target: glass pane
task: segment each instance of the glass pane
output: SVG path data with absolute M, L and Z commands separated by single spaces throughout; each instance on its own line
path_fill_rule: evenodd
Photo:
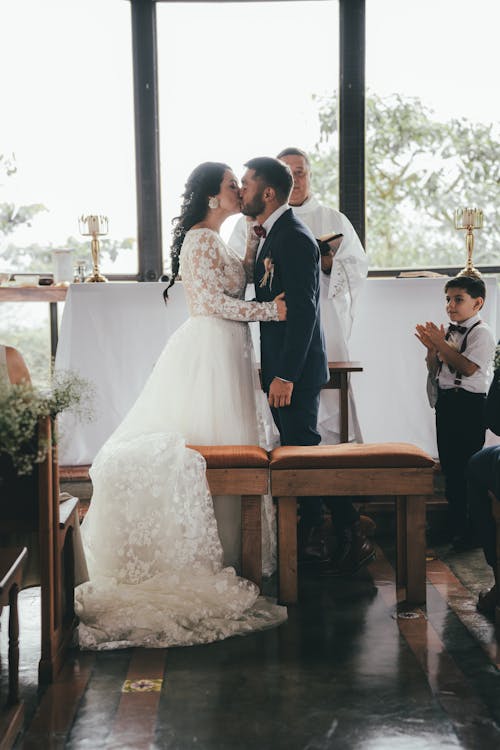
M 500 4 L 487 0 L 421 0 L 415 3 L 396 0 L 367 0 L 367 247 L 372 267 L 398 267 L 465 266 L 466 257 L 464 232 L 454 229 L 454 209 L 476 207 L 484 210 L 484 228 L 475 232 L 474 264 L 500 265 L 500 193 L 498 147 L 500 132 L 500 99 L 498 95 L 498 30 L 500 22 Z
M 0 271 L 53 270 L 51 248 L 74 248 L 74 261 L 85 259 L 90 263 L 90 241 L 79 235 L 77 218 L 82 214 L 106 214 L 109 218 L 109 233 L 102 244 L 101 270 L 106 273 L 137 273 L 135 164 L 130 4 L 121 0 L 18 0 L 14 3 L 0 3 L 0 26 L 3 30 L 0 52 L 3 106 L 0 123 L 0 198 Z
M 28 367 L 33 383 L 38 386 L 47 385 L 50 381 L 50 371 L 51 367 L 50 346 L 49 304 L 36 302 L 1 302 L 0 329 L 0 343 L 17 348 L 21 353 Z M 58 308 L 59 320 L 62 313 L 63 303 L 59 303 Z
M 229 164 L 240 177 L 244 171 L 244 162 L 255 156 L 268 155 L 273 156 L 287 146 L 296 146 L 314 155 L 320 154 L 325 145 L 320 146 L 319 98 L 330 97 L 336 91 L 338 79 L 338 2 L 333 0 L 326 2 L 230 3 L 158 3 L 157 8 L 158 29 L 164 256 L 168 263 L 172 219 L 179 211 L 181 194 L 188 175 L 197 164 L 207 160 L 221 161 Z M 237 218 L 232 216 L 221 229 L 226 240 Z M 328 197 L 335 207 L 338 203 L 336 192 Z

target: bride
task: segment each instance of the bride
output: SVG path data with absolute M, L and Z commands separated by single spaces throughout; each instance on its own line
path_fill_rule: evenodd
M 278 321 L 286 318 L 286 306 L 281 294 L 272 302 L 243 301 L 247 280 L 252 279 L 258 237 L 250 233 L 244 261 L 224 244 L 218 232 L 224 219 L 240 211 L 239 185 L 234 174 L 226 164 L 207 162 L 198 166 L 188 178 L 172 244 L 172 285 L 180 270 L 191 316 L 169 340 L 135 405 L 98 453 L 90 471 L 93 487 L 92 501 L 81 530 L 91 579 L 77 588 L 75 606 L 79 617 L 78 636 L 80 648 L 107 649 L 135 646 L 160 647 L 205 643 L 279 624 L 286 619 L 286 609 L 260 596 L 256 585 L 236 575 L 240 540 L 239 518 L 233 515 L 239 504 L 232 498 L 211 498 L 206 480 L 204 458 L 185 444 L 257 444 L 271 448 L 265 436 L 263 411 L 268 407 L 261 391 L 247 321 Z M 275 554 L 274 510 L 270 496 L 263 499 L 263 572 L 272 573 Z

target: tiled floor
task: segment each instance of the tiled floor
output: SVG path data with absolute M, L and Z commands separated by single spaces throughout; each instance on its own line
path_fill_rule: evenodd
M 476 748 L 484 750 L 500 748 L 500 653 L 492 625 L 474 610 L 478 591 L 491 585 L 491 576 L 479 550 L 452 556 L 444 546 L 436 548 L 436 557 L 428 561 L 427 609 L 397 608 L 390 536 L 378 540 L 377 560 L 352 579 L 335 579 L 300 573 L 300 605 L 289 609 L 289 621 L 281 628 L 204 646 L 163 650 L 132 650 L 74 654 L 52 686 L 38 693 L 36 677 L 39 625 L 37 589 L 21 593 L 21 692 L 26 704 L 25 730 L 15 747 L 27 750 L 57 748 L 141 750 L 148 748 L 218 750 L 248 749 L 325 750 L 418 750 L 442 748 Z M 6 664 L 5 615 L 2 621 L 2 658 Z M 7 681 L 3 670 L 2 689 Z

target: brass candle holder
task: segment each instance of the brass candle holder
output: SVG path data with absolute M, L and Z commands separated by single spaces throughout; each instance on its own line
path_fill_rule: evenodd
M 100 250 L 99 237 L 108 234 L 108 217 L 100 215 L 90 215 L 86 216 L 82 215 L 79 219 L 79 230 L 82 235 L 92 237 L 91 246 L 93 269 L 92 274 L 85 279 L 85 283 L 100 282 L 106 282 L 107 278 L 100 273 L 99 266 L 99 258 Z
M 464 209 L 456 209 L 454 220 L 456 229 L 461 230 L 466 230 L 465 240 L 466 244 L 467 259 L 465 268 L 461 270 L 458 276 L 462 275 L 477 278 L 481 278 L 481 274 L 473 265 L 472 259 L 474 244 L 474 237 L 473 230 L 483 228 L 483 210 L 474 208 L 466 208 Z

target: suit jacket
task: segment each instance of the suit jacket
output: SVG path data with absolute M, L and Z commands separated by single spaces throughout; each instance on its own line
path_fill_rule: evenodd
M 254 277 L 257 301 L 271 301 L 281 292 L 285 291 L 287 308 L 287 320 L 283 322 L 264 322 L 260 326 L 262 382 L 266 393 L 275 375 L 293 382 L 295 389 L 320 389 L 329 379 L 328 364 L 325 343 L 320 321 L 319 294 L 319 251 L 317 243 L 309 229 L 289 209 L 283 213 L 272 227 L 256 260 Z M 265 273 L 265 259 L 269 259 L 273 266 L 272 282 L 270 276 L 265 286 L 259 286 Z

